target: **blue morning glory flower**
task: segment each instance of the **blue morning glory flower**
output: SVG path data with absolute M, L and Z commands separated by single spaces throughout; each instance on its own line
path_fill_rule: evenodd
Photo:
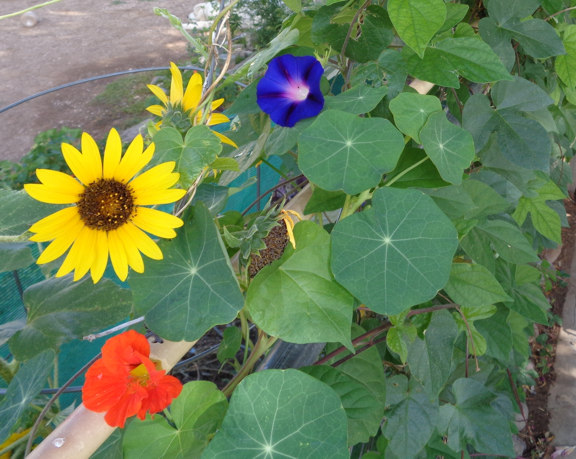
M 324 99 L 320 89 L 320 80 L 323 73 L 323 69 L 319 61 L 312 56 L 295 56 L 287 54 L 272 59 L 265 74 L 257 86 L 257 102 L 260 108 L 279 126 L 292 127 L 299 121 L 303 119 L 316 116 L 322 109 L 324 105 Z

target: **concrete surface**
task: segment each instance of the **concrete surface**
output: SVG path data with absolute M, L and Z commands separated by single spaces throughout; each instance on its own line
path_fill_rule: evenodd
M 558 447 L 568 447 L 576 445 L 576 247 L 574 247 L 574 256 L 571 262 L 569 283 L 563 310 L 563 322 L 557 345 L 555 367 L 557 377 L 549 393 L 548 408 L 551 416 L 550 425 L 550 430 L 555 436 L 553 444 Z M 576 451 L 561 457 L 571 457 L 576 458 Z

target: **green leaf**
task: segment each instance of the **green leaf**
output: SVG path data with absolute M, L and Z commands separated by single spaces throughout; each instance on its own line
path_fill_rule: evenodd
M 32 198 L 23 190 L 17 191 L 0 189 L 0 214 L 2 217 L 0 220 L 0 236 L 18 236 L 26 232 L 31 225 L 42 218 L 63 208 L 63 206 L 43 203 L 37 201 Z
M 170 425 L 164 417 L 156 415 L 152 420 L 149 416 L 143 421 L 135 419 L 129 424 L 126 430 L 123 443 L 126 458 L 154 457 L 159 458 L 183 458 L 199 457 L 221 424 L 227 409 L 228 404 L 225 396 L 213 383 L 206 381 L 193 381 L 184 385 L 181 394 L 171 403 L 171 410 L 174 427 Z
M 29 243 L 0 243 L 0 272 L 12 271 L 27 267 L 35 262 L 35 260 L 32 255 L 31 249 Z
M 479 21 L 478 25 L 481 38 L 487 43 L 488 43 L 495 53 L 497 54 L 507 70 L 510 71 L 513 69 L 515 62 L 515 52 L 511 42 L 511 37 L 508 32 L 500 28 L 498 24 L 493 17 L 484 17 Z
M 535 84 L 519 76 L 515 76 L 513 81 L 501 81 L 496 83 L 491 90 L 491 95 L 494 102 L 499 110 L 513 108 L 520 111 L 532 112 L 550 106 L 554 101 L 545 91 Z
M 438 406 L 430 401 L 429 396 L 423 392 L 415 381 L 411 381 L 410 388 L 407 388 L 408 384 L 404 375 L 400 375 L 389 379 L 388 392 L 396 392 L 398 403 L 385 413 L 386 421 L 382 429 L 382 433 L 389 441 L 385 457 L 390 453 L 400 453 L 402 458 L 413 458 L 419 453 L 431 437 L 438 418 Z M 394 391 L 390 390 L 392 386 L 396 386 Z
M 456 184 L 461 183 L 464 169 L 468 168 L 475 155 L 475 150 L 472 135 L 467 131 L 448 121 L 445 114 L 441 111 L 430 115 L 426 123 L 420 133 L 422 144 L 427 154 L 438 169 L 441 176 L 445 181 Z
M 472 134 L 477 151 L 485 147 L 489 141 L 491 132 L 497 132 L 494 147 L 503 154 L 505 158 L 517 165 L 524 168 L 548 171 L 550 159 L 551 145 L 548 133 L 538 122 L 523 116 L 518 112 L 512 109 L 500 110 L 493 110 L 490 106 L 487 97 L 482 95 L 473 95 L 465 104 L 463 114 L 463 127 Z
M 388 86 L 382 86 L 373 88 L 364 84 L 352 88 L 335 96 L 325 97 L 325 109 L 332 109 L 352 113 L 357 115 L 367 113 L 374 109 L 388 92 Z
M 124 456 L 122 446 L 122 442 L 124 433 L 124 429 L 115 429 L 114 431 L 98 449 L 90 457 L 90 459 L 124 459 Z
M 472 82 L 485 83 L 503 80 L 512 80 L 511 76 L 489 45 L 478 39 L 466 37 L 462 38 L 450 38 L 439 41 L 434 48 L 428 48 L 424 58 L 420 58 L 405 47 L 402 53 L 409 73 L 418 78 L 443 86 L 458 88 L 459 84 L 458 73 Z
M 312 182 L 329 191 L 342 190 L 349 194 L 355 194 L 378 185 L 384 173 L 393 170 L 404 147 L 403 135 L 388 121 L 382 118 L 361 118 L 353 114 L 332 110 L 324 111 L 300 136 L 298 163 L 302 171 Z
M 225 157 L 221 157 L 215 159 L 208 167 L 211 169 L 222 170 L 226 170 L 239 171 L 239 165 L 237 161 L 233 158 Z
M 386 400 L 386 379 L 381 357 L 378 349 L 374 346 L 360 353 L 352 354 L 348 351 L 342 353 L 327 362 L 329 365 L 333 365 L 337 360 L 346 358 L 346 360 L 337 366 L 338 370 L 364 386 L 370 391 L 380 404 L 384 404 Z M 357 324 L 352 324 L 352 335 L 355 339 L 367 331 Z M 327 353 L 332 351 L 336 348 L 336 343 L 329 343 L 326 347 Z
M 496 397 L 484 384 L 470 378 L 462 378 L 455 381 L 452 387 L 456 402 L 454 405 L 446 404 L 440 407 L 440 417 L 439 428 L 443 434 L 447 434 L 448 446 L 455 450 L 465 450 L 469 444 L 482 453 L 510 457 L 514 457 L 514 450 L 512 444 L 512 435 L 509 424 L 509 420 L 502 416 L 502 413 L 493 406 L 493 402 Z
M 499 23 L 505 23 L 511 19 L 521 19 L 532 14 L 540 5 L 540 0 L 490 0 L 487 4 L 489 15 L 494 17 Z
M 420 143 L 420 131 L 432 113 L 442 111 L 442 107 L 440 101 L 437 97 L 403 92 L 390 101 L 389 108 L 394 117 L 394 121 L 398 129 L 403 133 L 411 137 L 418 143 Z
M 30 404 L 43 388 L 52 369 L 55 357 L 55 353 L 51 350 L 45 350 L 24 364 L 19 370 L 8 386 L 6 394 L 0 403 L 0 419 L 2 419 L 0 426 L 0 442 L 3 443 L 18 424 L 19 419 Z
M 293 12 L 298 13 L 300 12 L 302 8 L 302 4 L 301 0 L 283 0 L 287 7 L 291 9 Z
M 349 40 L 345 54 L 354 60 L 361 63 L 376 60 L 381 52 L 390 45 L 394 38 L 393 28 L 387 13 L 383 8 L 377 5 L 371 5 L 366 8 L 360 25 L 361 30 L 356 39 Z
M 308 201 L 304 210 L 304 214 L 309 214 L 334 210 L 342 208 L 346 199 L 346 194 L 339 191 L 327 191 L 315 186 L 312 195 Z
M 427 156 L 423 149 L 407 146 L 404 150 L 399 160 L 395 169 L 386 176 L 387 180 L 390 181 L 394 180 L 394 186 L 398 188 L 411 188 L 409 187 L 423 188 L 444 187 L 450 185 L 441 178 L 437 169 Z
M 289 342 L 300 343 L 323 342 L 340 342 L 351 349 L 350 327 L 352 320 L 353 297 L 335 281 L 329 267 L 330 253 L 330 238 L 327 232 L 315 223 L 304 221 L 297 224 L 294 229 L 296 248 L 292 253 L 260 271 L 249 286 L 246 299 L 246 306 L 254 323 L 267 333 Z
M 446 18 L 442 26 L 439 31 L 440 32 L 446 31 L 454 27 L 459 24 L 466 15 L 469 9 L 468 5 L 452 3 L 445 3 L 446 11 Z
M 242 381 L 232 395 L 228 412 L 221 428 L 204 452 L 202 457 L 208 459 L 220 457 L 224 458 L 251 459 L 258 456 L 267 457 L 295 457 L 300 459 L 326 457 L 343 459 L 349 457 L 347 446 L 347 418 L 340 398 L 329 386 L 302 372 L 291 370 L 268 370 L 250 375 Z
M 209 166 L 216 158 L 222 149 L 222 145 L 220 141 L 210 130 L 207 126 L 200 125 L 192 127 L 186 134 L 184 140 L 176 128 L 168 127 L 163 127 L 154 135 L 153 140 L 156 146 L 156 152 L 153 162 L 157 164 L 168 161 L 175 161 L 177 165 L 176 169 L 180 174 L 180 178 L 179 183 L 185 188 L 190 187 L 205 167 Z
M 377 434 L 384 412 L 384 404 L 366 387 L 363 384 L 335 368 L 324 365 L 317 365 L 302 368 L 299 370 L 303 371 L 328 385 L 339 395 L 348 418 L 348 445 L 351 446 L 360 443 L 364 443 Z
M 242 333 L 240 329 L 234 326 L 228 326 L 224 331 L 222 340 L 218 348 L 217 355 L 219 362 L 223 363 L 229 359 L 234 359 L 237 353 L 240 349 L 242 341 Z
M 433 36 L 440 30 L 444 23 L 446 18 L 446 7 L 443 0 L 389 0 L 387 5 L 390 18 L 400 38 L 421 58 L 423 57 L 427 46 Z
M 537 269 L 523 265 L 512 265 L 503 261 L 499 260 L 496 266 L 496 276 L 507 292 L 514 300 L 503 304 L 510 309 L 535 322 L 543 324 L 548 324 L 547 312 L 550 308 L 550 305 L 543 293 L 540 284 L 540 278 L 533 279 L 527 278 L 524 274 L 529 267 L 535 274 L 539 273 Z
M 176 341 L 183 340 L 194 341 L 215 325 L 231 322 L 243 305 L 243 298 L 224 245 L 209 213 L 204 204 L 200 202 L 184 215 L 184 226 L 178 230 L 178 236 L 172 241 L 164 240 L 159 243 L 164 256 L 163 260 L 150 263 L 143 274 L 130 273 L 128 281 L 133 291 L 135 308 L 138 314 L 145 314 L 147 322 L 153 325 L 154 331 L 164 338 Z
M 386 338 L 386 343 L 389 349 L 399 355 L 402 362 L 406 363 L 408 352 L 408 346 L 417 338 L 417 328 L 412 324 L 400 324 L 394 326 L 389 329 Z
M 332 267 L 336 280 L 374 311 L 384 314 L 397 314 L 412 306 L 433 298 L 448 280 L 453 256 L 457 246 L 457 233 L 450 221 L 434 203 L 431 198 L 418 191 L 387 188 L 381 188 L 374 192 L 371 208 L 350 216 L 336 224 L 332 232 Z
M 454 263 L 452 267 L 450 278 L 444 289 L 455 303 L 469 307 L 478 307 L 511 300 L 495 277 L 483 265 L 464 263 Z
M 433 314 L 425 335 L 424 340 L 417 337 L 408 349 L 407 363 L 413 376 L 421 383 L 430 395 L 435 399 L 444 387 L 451 373 L 452 357 L 454 350 L 454 345 L 459 332 L 458 328 L 451 314 L 446 311 L 438 311 Z
M 509 33 L 522 47 L 526 54 L 538 59 L 544 59 L 553 56 L 561 55 L 566 53 L 564 46 L 554 27 L 541 19 L 529 19 L 525 21 L 509 22 L 501 27 Z
M 527 215 L 530 214 L 532 223 L 538 232 L 547 238 L 557 243 L 561 243 L 561 223 L 559 215 L 541 199 L 534 199 L 522 197 L 519 202 L 517 208 L 512 216 L 520 226 L 524 222 Z
M 566 84 L 570 89 L 576 88 L 576 25 L 567 25 L 562 32 L 562 38 L 563 44 L 566 50 L 566 54 L 557 57 L 555 61 L 555 69 L 559 77 L 565 85 Z
M 486 354 L 495 358 L 506 365 L 510 364 L 510 353 L 512 349 L 512 334 L 509 326 L 507 320 L 509 314 L 509 310 L 500 304 L 495 314 L 488 318 L 475 321 L 474 324 L 479 333 L 486 339 L 487 347 Z
M 501 220 L 488 220 L 481 223 L 473 230 L 485 235 L 489 244 L 492 244 L 496 252 L 504 259 L 512 263 L 519 264 L 538 262 L 539 258 L 532 246 L 518 227 L 509 222 Z
M 49 348 L 57 350 L 61 344 L 84 336 L 121 321 L 130 315 L 132 307 L 131 294 L 129 290 L 121 288 L 108 278 L 95 285 L 88 276 L 77 282 L 73 282 L 71 275 L 60 278 L 51 278 L 33 285 L 24 291 L 24 302 L 28 311 L 26 327 L 15 334 L 10 341 L 10 349 L 18 360 L 26 360 Z
M 0 346 L 7 342 L 16 332 L 23 329 L 26 325 L 26 318 L 21 318 L 23 319 L 18 319 L 0 324 Z

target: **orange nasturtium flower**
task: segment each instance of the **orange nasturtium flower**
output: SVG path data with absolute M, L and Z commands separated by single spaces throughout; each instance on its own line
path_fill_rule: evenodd
M 176 378 L 165 373 L 159 362 L 149 359 L 150 345 L 145 336 L 133 330 L 129 330 L 108 340 L 102 348 L 102 357 L 95 362 L 88 370 L 86 374 L 82 394 L 83 403 L 87 409 L 97 412 L 106 412 L 105 421 L 112 427 L 123 427 L 127 418 L 136 415 L 144 421 L 147 412 L 153 414 L 164 410 L 180 393 L 182 389 L 182 383 Z
M 143 139 L 139 134 L 131 143 L 122 157 L 122 141 L 117 131 L 112 129 L 108 135 L 103 160 L 96 143 L 90 135 L 83 133 L 81 141 L 81 152 L 69 144 L 62 144 L 62 153 L 74 176 L 62 172 L 45 169 L 37 169 L 36 174 L 41 183 L 24 185 L 26 192 L 36 200 L 52 204 L 71 204 L 37 222 L 28 230 L 35 234 L 29 239 L 38 242 L 52 241 L 37 260 L 38 264 L 48 263 L 60 257 L 70 248 L 56 276 L 63 276 L 74 270 L 74 280 L 78 280 L 90 271 L 94 284 L 100 280 L 107 265 L 109 256 L 116 273 L 121 280 L 126 280 L 129 265 L 136 272 L 143 272 L 144 268 L 141 252 L 153 259 L 162 259 L 163 255 L 159 247 L 146 233 L 165 238 L 172 238 L 176 236 L 174 229 L 183 225 L 182 220 L 173 215 L 143 206 L 171 203 L 185 196 L 186 190 L 170 188 L 179 180 L 179 174 L 173 171 L 176 162 L 165 162 L 137 175 L 151 161 L 154 150 L 154 143 L 144 149 Z
M 198 73 L 194 72 L 189 81 L 184 92 L 182 73 L 173 61 L 170 64 L 172 77 L 169 96 L 165 93 L 163 89 L 156 85 L 148 85 L 148 87 L 157 98 L 161 101 L 163 105 L 152 105 L 145 109 L 155 115 L 162 117 L 169 116 L 174 111 L 181 111 L 189 117 L 192 125 L 197 125 L 201 122 L 203 115 L 202 111 L 197 109 L 202 97 L 202 76 Z M 212 112 L 223 104 L 224 99 L 222 98 L 212 102 L 210 106 L 210 112 L 207 117 L 206 124 L 210 126 L 226 123 L 230 121 L 228 117 L 221 113 Z M 211 131 L 223 142 L 237 148 L 237 144 L 227 137 L 215 131 Z M 162 124 L 161 120 L 157 125 L 158 126 Z

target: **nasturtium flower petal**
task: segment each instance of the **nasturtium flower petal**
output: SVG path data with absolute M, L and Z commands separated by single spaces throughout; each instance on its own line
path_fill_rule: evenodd
M 149 358 L 150 348 L 145 336 L 133 330 L 129 330 L 108 340 L 102 348 L 102 357 L 95 362 L 87 371 L 81 398 L 86 408 L 92 411 L 105 413 L 105 421 L 112 427 L 124 427 L 126 420 L 130 417 L 136 415 L 143 420 L 147 413 L 153 414 L 163 410 L 181 393 L 182 385 L 178 379 L 166 374 L 165 370 L 158 369 L 156 363 Z

